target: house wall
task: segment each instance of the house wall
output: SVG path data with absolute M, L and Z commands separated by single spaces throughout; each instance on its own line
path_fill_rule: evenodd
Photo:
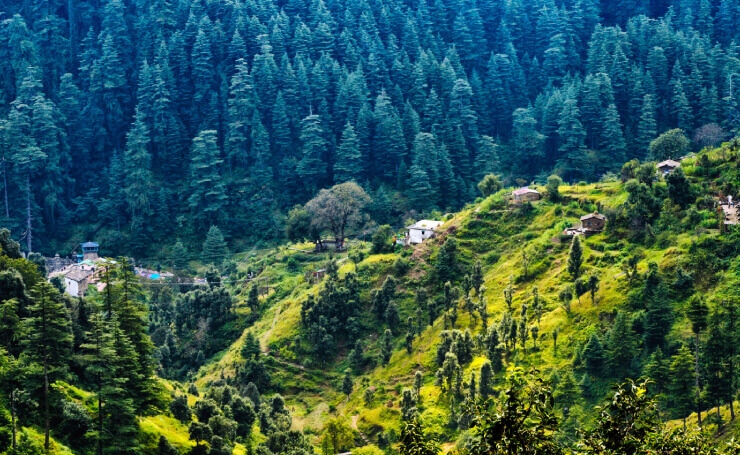
M 540 199 L 540 195 L 539 195 L 535 193 L 526 193 L 522 195 L 515 195 L 514 197 L 514 201 L 517 202 L 532 201 L 536 201 Z
M 434 234 L 434 230 L 429 230 L 409 229 L 409 243 L 415 244 L 422 243 L 426 239 L 430 238 Z
M 79 290 L 78 283 L 75 281 L 65 277 L 65 289 L 67 293 L 68 294 L 74 297 L 78 297 L 79 295 Z
M 98 259 L 98 252 L 96 251 L 87 251 L 83 253 L 83 260 L 93 260 Z

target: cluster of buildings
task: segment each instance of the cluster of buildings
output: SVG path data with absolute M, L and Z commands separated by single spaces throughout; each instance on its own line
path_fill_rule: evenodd
M 99 244 L 95 242 L 86 242 L 81 245 L 81 253 L 77 255 L 77 263 L 68 266 L 63 270 L 65 289 L 66 293 L 74 297 L 83 297 L 89 284 L 94 283 L 94 275 L 97 263 L 100 259 L 99 254 Z

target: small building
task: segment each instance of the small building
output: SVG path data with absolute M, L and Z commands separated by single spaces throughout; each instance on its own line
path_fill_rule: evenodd
M 580 218 L 582 230 L 586 233 L 596 233 L 604 230 L 607 218 L 603 215 L 595 211 L 594 213 L 588 214 Z
M 70 295 L 74 297 L 83 297 L 89 283 L 89 279 L 93 272 L 76 266 L 74 266 L 70 271 L 65 274 L 65 291 Z
M 99 258 L 98 252 L 99 248 L 99 244 L 95 242 L 88 242 L 81 244 L 82 252 L 81 260 L 95 260 Z M 79 254 L 77 258 L 80 258 Z
M 680 162 L 675 161 L 670 159 L 661 162 L 656 165 L 657 170 L 660 174 L 665 175 L 669 173 L 680 166 Z
M 536 201 L 541 199 L 541 194 L 537 191 L 533 189 L 526 187 L 522 187 L 512 192 L 513 200 L 516 203 L 522 203 L 528 201 Z
M 412 225 L 405 227 L 408 231 L 407 240 L 408 244 L 418 244 L 433 236 L 438 228 L 444 224 L 444 222 L 431 220 L 421 220 Z

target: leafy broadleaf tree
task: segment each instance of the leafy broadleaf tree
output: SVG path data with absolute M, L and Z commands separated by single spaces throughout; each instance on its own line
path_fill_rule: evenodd
M 306 204 L 306 209 L 312 216 L 311 224 L 316 227 L 319 231 L 327 229 L 332 232 L 338 247 L 344 244 L 346 231 L 358 226 L 363 219 L 363 210 L 373 201 L 360 186 L 353 182 L 342 183 L 329 189 L 322 189 L 318 195 Z

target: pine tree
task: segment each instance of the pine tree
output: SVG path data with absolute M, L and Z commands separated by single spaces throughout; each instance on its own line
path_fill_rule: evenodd
M 610 104 L 604 114 L 603 127 L 603 131 L 601 139 L 600 147 L 605 151 L 618 163 L 624 162 L 626 155 L 626 143 L 622 131 L 622 126 L 618 112 L 615 104 Z
M 50 448 L 50 425 L 51 421 L 50 402 L 50 385 L 58 379 L 62 379 L 67 372 L 72 348 L 72 337 L 70 316 L 58 290 L 46 282 L 40 282 L 31 290 L 33 304 L 28 308 L 30 317 L 25 320 L 26 337 L 24 341 L 24 351 L 30 360 L 37 363 L 41 368 L 40 372 L 42 382 L 41 389 L 43 408 L 45 436 L 44 446 L 48 452 Z
M 183 270 L 187 268 L 189 254 L 187 250 L 184 246 L 182 242 L 178 240 L 172 248 L 171 255 L 171 264 L 174 270 Z
M 696 297 L 691 300 L 689 310 L 687 315 L 691 321 L 695 340 L 694 347 L 694 385 L 693 389 L 696 394 L 695 402 L 699 406 L 699 394 L 700 390 L 699 386 L 700 374 L 699 363 L 700 353 L 699 349 L 700 345 L 700 336 L 707 326 L 707 321 L 708 309 L 702 298 Z M 697 413 L 698 421 L 701 426 L 701 408 L 697 408 Z
M 390 329 L 386 329 L 383 335 L 380 339 L 381 344 L 380 348 L 381 354 L 381 358 L 384 365 L 387 365 L 391 357 L 393 351 L 392 338 L 392 334 Z
M 604 353 L 603 346 L 600 339 L 596 334 L 592 334 L 583 350 L 582 357 L 584 359 L 588 372 L 593 375 L 599 377 L 603 371 L 604 361 Z
M 325 137 L 325 132 L 320 115 L 312 114 L 302 120 L 300 133 L 301 149 L 301 158 L 298 163 L 297 170 L 298 174 L 303 181 L 306 194 L 313 195 L 317 189 L 324 185 L 326 176 L 326 166 L 324 158 L 328 152 L 328 143 Z
M 571 245 L 569 252 L 569 256 L 567 262 L 568 273 L 570 274 L 573 280 L 576 280 L 580 275 L 583 258 L 583 253 L 579 236 L 574 236 Z
M 643 100 L 642 111 L 638 124 L 636 136 L 636 149 L 638 158 L 644 157 L 647 153 L 650 144 L 657 135 L 657 128 L 655 108 L 652 95 L 645 95 Z
M 707 376 L 706 385 L 706 395 L 708 400 L 716 407 L 718 419 L 721 425 L 722 419 L 719 407 L 735 397 L 731 396 L 732 387 L 731 380 L 732 376 L 729 372 L 728 345 L 730 340 L 721 320 L 723 316 L 719 309 L 715 309 L 711 314 L 708 321 L 708 333 L 706 341 L 706 348 L 704 354 L 706 372 Z
M 636 352 L 636 341 L 627 316 L 624 312 L 619 312 L 615 318 L 614 323 L 607 336 L 607 344 L 606 348 L 607 358 L 610 373 L 620 379 L 628 377 L 632 367 L 632 363 Z
M 478 388 L 480 400 L 484 403 L 493 393 L 493 375 L 491 363 L 489 361 L 485 361 L 481 367 L 480 373 L 480 377 L 479 388 Z
M 334 180 L 337 184 L 349 181 L 353 181 L 357 182 L 361 177 L 363 169 L 362 157 L 359 146 L 359 139 L 353 126 L 349 123 L 347 123 L 342 134 L 341 142 L 336 155 L 336 161 L 334 165 Z
M 677 418 L 682 418 L 685 430 L 686 428 L 686 418 L 694 407 L 695 403 L 695 387 L 693 373 L 693 362 L 691 353 L 687 346 L 683 345 L 680 349 L 677 355 L 674 356 L 670 365 L 670 382 L 668 386 L 670 394 L 671 406 L 675 412 Z
M 349 370 L 347 370 L 344 375 L 343 378 L 341 388 L 342 392 L 348 396 L 352 393 L 354 387 L 351 375 Z
M 130 426 L 135 417 L 131 399 L 125 397 L 125 380 L 120 369 L 122 365 L 121 358 L 116 350 L 116 341 L 113 336 L 122 336 L 115 320 L 109 321 L 103 318 L 101 314 L 95 312 L 90 319 L 91 330 L 86 334 L 86 343 L 81 346 L 84 353 L 82 358 L 87 373 L 95 383 L 97 399 L 97 420 L 94 436 L 97 440 L 97 454 L 102 455 L 112 442 L 120 447 L 136 447 L 138 443 L 135 438 L 135 427 Z M 123 421 L 127 421 L 127 428 L 121 428 L 118 424 Z M 113 452 L 108 448 L 107 453 Z
M 557 132 L 560 139 L 560 145 L 558 149 L 560 156 L 559 160 L 563 165 L 565 170 L 571 175 L 583 175 L 586 171 L 584 163 L 586 133 L 580 121 L 580 111 L 575 98 L 570 97 L 566 99 L 558 120 L 558 128 Z
M 133 125 L 127 136 L 127 141 L 124 159 L 127 177 L 125 192 L 127 201 L 134 225 L 138 225 L 140 221 L 148 219 L 152 212 L 149 199 L 152 193 L 154 179 L 151 169 L 151 155 L 149 151 L 150 142 L 148 129 L 145 123 L 145 118 L 142 110 L 138 107 Z
M 127 258 L 119 258 L 116 274 L 118 281 L 115 285 L 114 294 L 116 298 L 113 307 L 113 319 L 118 323 L 116 328 L 126 340 L 116 340 L 117 345 L 116 352 L 124 364 L 119 372 L 126 380 L 126 397 L 130 398 L 136 410 L 142 411 L 160 405 L 159 386 L 154 377 L 155 368 L 153 356 L 154 346 L 148 334 L 147 307 L 143 299 L 143 293 L 134 273 L 132 265 Z M 123 401 L 120 405 L 124 408 L 129 407 Z
M 217 142 L 217 132 L 213 130 L 203 130 L 193 140 L 190 168 L 191 189 L 188 201 L 193 221 L 199 230 L 204 230 L 207 226 L 216 224 L 225 221 L 225 209 L 228 199 L 223 181 L 220 176 L 219 169 L 222 163 Z
M 211 226 L 206 236 L 201 257 L 206 264 L 212 264 L 218 266 L 222 264 L 228 254 L 226 242 L 220 229 L 216 226 Z

